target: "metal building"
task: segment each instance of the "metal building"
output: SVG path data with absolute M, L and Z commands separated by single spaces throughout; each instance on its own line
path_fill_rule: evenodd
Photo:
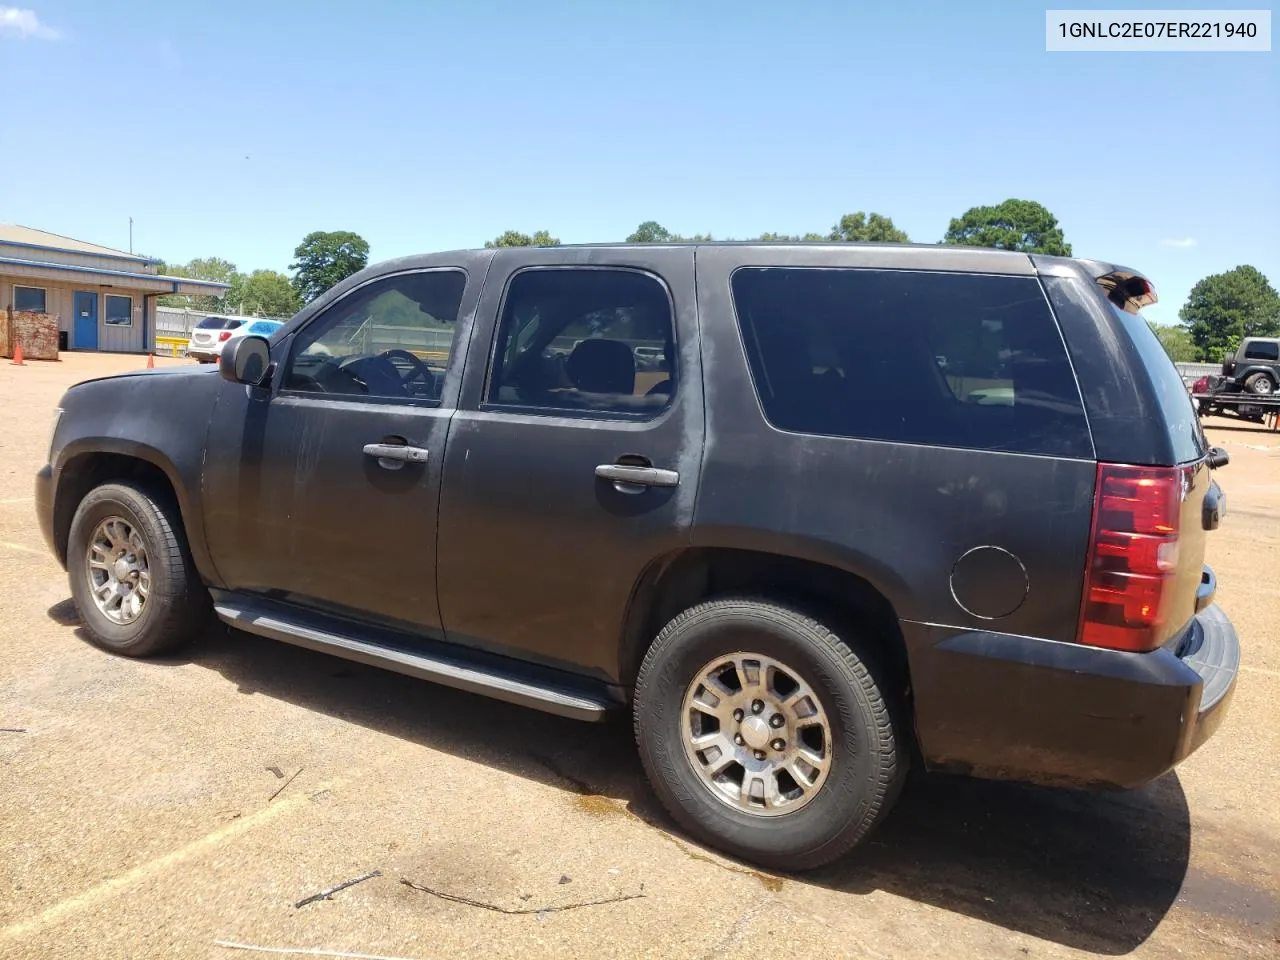
M 0 224 L 0 310 L 42 313 L 56 318 L 67 349 L 121 352 L 148 352 L 155 347 L 156 297 L 167 294 L 220 296 L 230 288 L 228 284 L 159 275 L 159 261 L 23 226 Z

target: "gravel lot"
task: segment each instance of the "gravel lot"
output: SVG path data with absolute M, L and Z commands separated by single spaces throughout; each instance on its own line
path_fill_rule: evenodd
M 136 356 L 66 354 L 60 363 L 0 364 L 0 560 L 3 649 L 0 665 L 0 957 L 254 957 L 214 942 L 410 958 L 575 956 L 696 958 L 738 955 L 881 958 L 1280 957 L 1280 436 L 1223 417 L 1207 424 L 1233 460 L 1218 476 L 1228 495 L 1228 515 L 1209 547 L 1223 603 L 1243 636 L 1245 664 L 1230 715 L 1217 736 L 1176 772 L 1140 791 L 1104 796 L 937 778 L 911 784 L 896 812 L 865 848 L 836 868 L 798 878 L 763 875 L 703 850 L 676 834 L 645 787 L 626 724 L 588 727 L 217 628 L 180 658 L 158 663 L 112 658 L 82 640 L 64 574 L 44 548 L 33 516 L 30 481 L 45 457 L 50 412 L 67 384 L 146 363 Z M 299 909 L 299 899 L 376 869 L 380 875 Z

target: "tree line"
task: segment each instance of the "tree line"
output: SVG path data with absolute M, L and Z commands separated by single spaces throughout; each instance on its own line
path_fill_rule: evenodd
M 295 248 L 290 277 L 270 269 L 240 273 L 234 264 L 220 258 L 200 258 L 181 265 L 162 265 L 161 273 L 229 283 L 231 288 L 223 298 L 164 296 L 159 302 L 212 312 L 237 312 L 286 318 L 345 278 L 368 265 L 369 244 L 351 231 L 314 231 Z M 1220 361 L 1249 336 L 1280 336 L 1280 297 L 1264 274 L 1252 266 L 1243 265 L 1199 280 L 1179 314 L 1179 325 L 1150 324 L 1173 361 Z M 1055 216 L 1039 202 L 1010 198 L 996 205 L 973 207 L 951 221 L 940 242 L 947 245 L 966 245 L 1070 257 L 1073 252 Z M 842 215 L 828 231 L 791 234 L 768 232 L 745 239 L 760 242 L 840 242 L 909 243 L 912 239 L 885 214 L 860 211 Z M 629 243 L 712 242 L 712 234 L 680 235 L 651 220 L 642 223 L 624 239 Z M 483 245 L 487 248 L 558 246 L 562 242 L 545 229 L 531 234 L 509 229 Z

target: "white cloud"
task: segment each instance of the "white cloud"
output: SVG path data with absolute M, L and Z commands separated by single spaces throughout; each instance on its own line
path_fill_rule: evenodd
M 40 23 L 35 12 L 31 10 L 8 6 L 0 6 L 0 37 L 14 37 L 20 39 L 31 38 L 49 40 L 61 40 L 61 35 L 58 31 Z
M 1193 237 L 1186 237 L 1184 238 L 1164 238 L 1159 241 L 1161 246 L 1183 249 L 1191 248 L 1197 246 L 1197 240 Z

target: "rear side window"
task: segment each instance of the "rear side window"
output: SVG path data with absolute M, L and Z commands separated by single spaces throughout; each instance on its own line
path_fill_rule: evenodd
M 643 418 L 657 415 L 671 403 L 676 384 L 674 324 L 670 298 L 665 286 L 652 275 L 626 269 L 525 269 L 510 280 L 503 308 L 487 401 L 501 406 L 577 412 L 591 416 L 623 416 Z
M 1247 343 L 1244 355 L 1246 360 L 1275 361 L 1280 360 L 1280 341 L 1252 341 Z
M 1081 400 L 1059 331 L 1036 278 L 919 272 L 843 269 L 741 268 L 732 275 L 733 298 L 752 374 L 765 415 L 776 427 L 797 432 L 908 443 L 1088 458 L 1094 455 Z

